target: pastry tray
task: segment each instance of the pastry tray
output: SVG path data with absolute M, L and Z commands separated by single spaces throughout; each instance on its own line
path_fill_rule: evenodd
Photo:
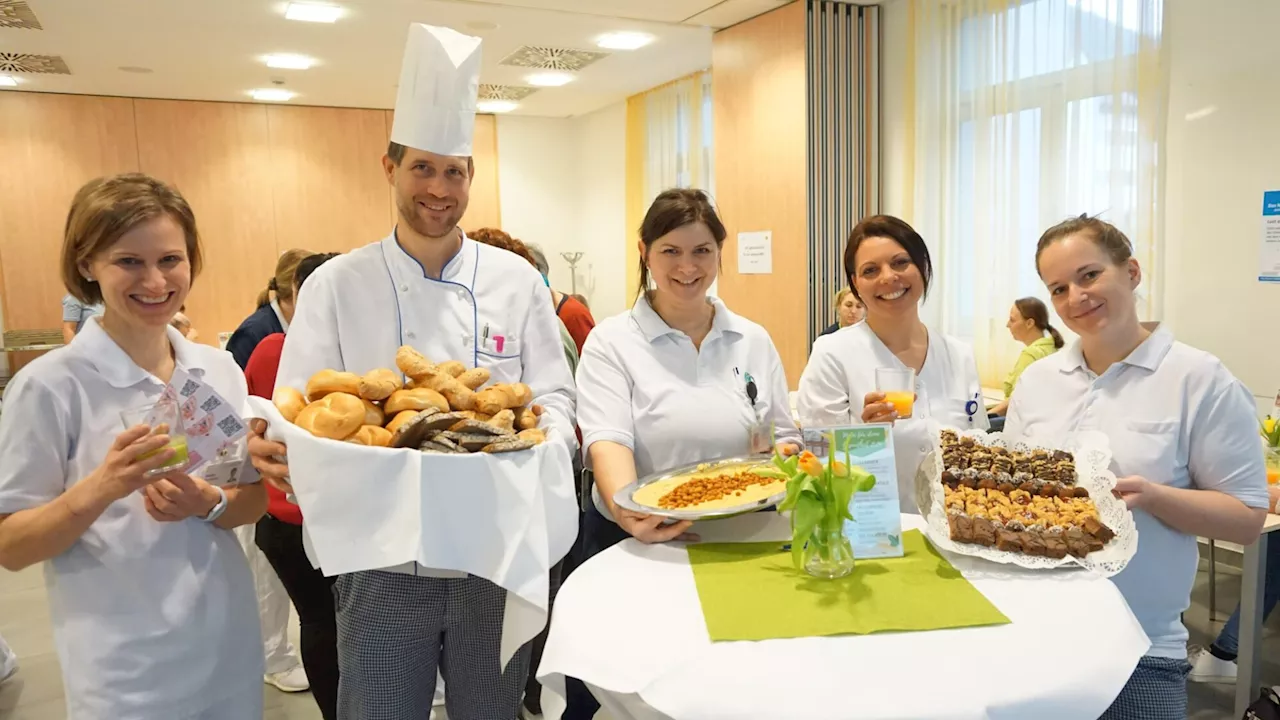
M 735 506 L 700 510 L 688 510 L 657 508 L 639 504 L 633 500 L 634 494 L 646 485 L 695 472 L 705 472 L 722 468 L 748 466 L 771 467 L 772 454 L 758 454 L 698 462 L 657 472 L 628 485 L 616 492 L 613 499 L 619 507 L 636 512 L 679 520 L 704 520 L 728 517 L 751 512 L 775 505 L 783 500 L 786 494 L 784 490 L 762 499 Z

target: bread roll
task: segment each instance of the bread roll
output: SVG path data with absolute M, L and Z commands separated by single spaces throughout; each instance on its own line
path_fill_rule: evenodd
M 407 376 L 419 381 L 431 373 L 434 367 L 430 361 L 412 347 L 406 345 L 399 348 L 396 358 L 397 367 Z
M 374 447 L 389 447 L 392 439 L 392 432 L 380 426 L 372 425 L 364 425 L 353 435 L 347 439 L 347 442 Z
M 392 420 L 386 425 L 386 429 L 394 434 L 398 431 L 400 427 L 418 415 L 422 411 L 412 410 L 405 410 L 396 414 Z
M 536 428 L 529 429 L 523 430 L 516 435 L 519 439 L 531 441 L 535 445 L 545 442 L 545 434 L 543 430 Z
M 304 409 L 307 403 L 301 392 L 292 387 L 283 386 L 275 389 L 272 399 L 274 404 L 287 422 L 294 422 L 299 413 Z
M 392 393 L 402 388 L 402 381 L 399 375 L 388 369 L 376 369 L 361 377 L 359 385 L 359 395 L 367 400 L 378 401 L 387 399 Z
M 515 428 L 521 430 L 536 428 L 539 423 L 539 417 L 532 408 L 521 408 L 516 413 L 516 417 Z
M 515 427 L 514 427 L 516 416 L 514 411 L 510 409 L 504 409 L 494 415 L 488 422 L 492 425 L 502 430 L 507 433 L 515 433 Z
M 490 380 L 491 374 L 487 368 L 475 368 L 466 371 L 457 377 L 458 382 L 470 389 L 474 390 L 482 386 Z
M 312 402 L 319 400 L 331 393 L 344 393 L 359 397 L 360 390 L 360 378 L 353 373 L 330 370 L 322 370 L 311 377 L 307 384 L 306 391 L 307 398 Z
M 434 407 L 442 411 L 448 411 L 450 407 L 448 401 L 438 392 L 429 388 L 420 387 L 410 390 L 399 390 L 392 394 L 385 404 L 385 410 L 389 413 L 398 413 L 405 410 L 412 410 L 419 411 Z
M 455 378 L 460 376 L 467 370 L 464 364 L 458 361 L 449 361 L 437 365 L 435 369 L 439 372 L 443 372 Z
M 475 404 L 475 392 L 447 373 L 435 372 L 425 379 L 426 386 L 435 390 L 445 397 L 451 408 L 456 411 L 464 411 L 476 409 Z
M 363 424 L 366 410 L 363 400 L 353 394 L 335 392 L 324 396 L 321 400 L 313 402 L 301 411 L 296 418 L 296 425 L 318 437 L 340 440 L 344 440 L 356 433 Z
M 386 416 L 383 410 L 372 402 L 362 398 L 365 409 L 364 425 L 375 425 L 381 427 L 386 424 Z
M 528 385 L 521 383 L 514 384 L 498 384 L 480 391 L 476 393 L 475 408 L 481 412 L 493 415 L 504 409 L 512 409 L 519 408 L 530 403 L 534 395 Z

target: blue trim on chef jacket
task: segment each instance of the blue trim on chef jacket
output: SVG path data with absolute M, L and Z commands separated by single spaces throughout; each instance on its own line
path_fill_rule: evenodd
M 430 277 L 420 262 L 406 251 L 398 242 L 398 227 L 393 232 L 396 248 L 417 265 L 422 273 L 423 278 L 429 281 L 463 288 L 471 297 L 473 309 L 473 367 L 478 367 L 478 357 L 481 353 L 478 349 L 479 334 L 478 321 L 478 303 L 473 290 L 463 284 Z M 384 255 L 384 265 L 392 284 L 393 291 L 396 301 L 398 337 L 402 346 L 406 344 L 404 340 L 402 317 L 398 293 L 394 276 Z M 478 276 L 479 250 L 476 245 L 472 284 L 473 288 Z M 445 263 L 445 267 L 458 256 L 456 255 Z M 463 233 L 464 240 L 467 238 Z

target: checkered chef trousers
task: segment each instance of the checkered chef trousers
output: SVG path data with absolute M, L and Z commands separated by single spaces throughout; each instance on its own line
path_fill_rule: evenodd
M 335 582 L 340 676 L 338 707 L 341 720 L 429 720 L 438 669 L 447 685 L 446 707 L 450 720 L 507 720 L 517 717 L 530 661 L 530 645 L 523 646 L 500 673 L 498 658 L 507 591 L 479 577 L 447 578 L 425 577 L 382 571 L 369 571 L 340 576 Z

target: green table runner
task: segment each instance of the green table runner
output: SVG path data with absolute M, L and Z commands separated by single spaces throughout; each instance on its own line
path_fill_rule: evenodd
M 816 579 L 793 567 L 790 552 L 781 551 L 782 543 L 747 543 L 691 544 L 688 552 L 703 613 L 712 641 L 756 640 L 897 631 L 915 631 L 1002 624 L 1010 621 L 925 540 L 918 530 L 903 533 L 904 558 L 857 560 L 853 574 L 837 580 Z

